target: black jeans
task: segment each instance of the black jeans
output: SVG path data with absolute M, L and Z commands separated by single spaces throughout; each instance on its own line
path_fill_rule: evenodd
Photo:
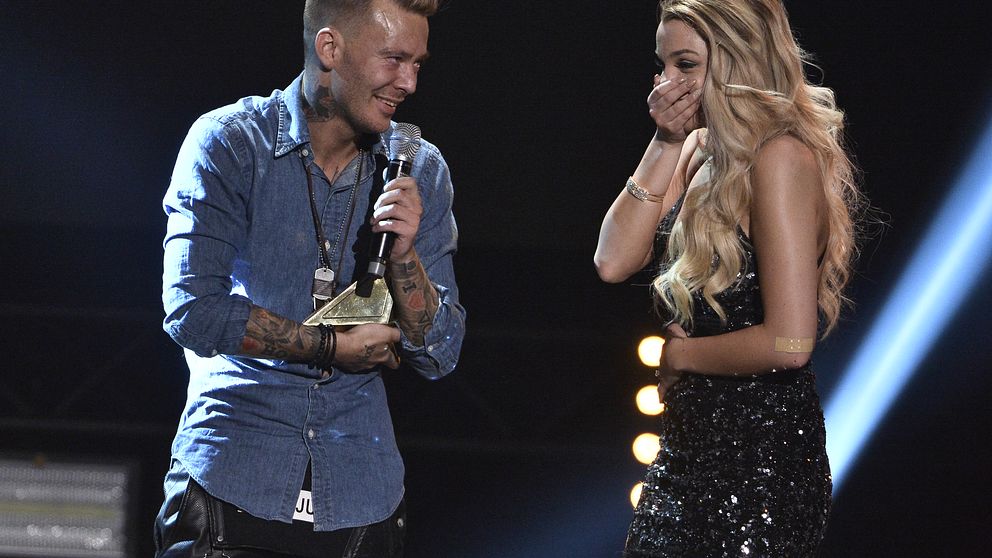
M 389 519 L 371 525 L 328 532 L 314 532 L 311 523 L 295 521 L 291 524 L 254 518 L 232 506 L 211 496 L 190 477 L 184 491 L 167 497 L 156 521 L 155 528 L 156 558 L 402 558 L 406 523 L 405 506 L 403 502 Z

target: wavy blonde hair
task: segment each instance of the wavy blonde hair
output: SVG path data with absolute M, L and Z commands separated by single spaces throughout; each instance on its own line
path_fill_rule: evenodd
M 708 130 L 705 152 L 713 157 L 710 186 L 688 190 L 680 216 L 668 240 L 665 271 L 653 281 L 656 297 L 678 323 L 692 323 L 693 293 L 699 292 L 724 321 L 727 315 L 714 296 L 734 285 L 745 257 L 735 230 L 749 209 L 752 194 L 751 169 L 759 150 L 769 139 L 788 134 L 800 139 L 816 156 L 827 201 L 829 233 L 825 252 L 819 264 L 818 304 L 824 336 L 833 328 L 847 299 L 843 295 L 854 253 L 853 214 L 861 204 L 852 166 L 843 146 L 844 115 L 835 104 L 833 90 L 808 83 L 803 69 L 809 58 L 795 40 L 781 0 L 662 0 L 659 4 L 659 21 L 680 20 L 696 31 L 707 44 L 709 55 L 701 108 Z

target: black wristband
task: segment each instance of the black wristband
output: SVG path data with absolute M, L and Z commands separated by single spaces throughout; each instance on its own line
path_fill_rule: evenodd
M 331 371 L 336 354 L 337 346 L 337 337 L 335 327 L 332 325 L 324 325 L 325 331 L 329 331 L 330 335 L 330 338 L 326 353 L 323 360 L 322 370 Z
M 316 350 L 311 360 L 308 364 L 308 369 L 314 369 L 321 365 L 327 347 L 328 339 L 328 333 L 325 325 L 320 324 L 317 326 L 320 334 L 320 339 Z

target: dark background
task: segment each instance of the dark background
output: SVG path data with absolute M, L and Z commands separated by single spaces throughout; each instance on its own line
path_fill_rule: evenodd
M 431 59 L 422 71 L 418 93 L 402 107 L 397 119 L 418 123 L 444 153 L 452 169 L 461 238 L 456 265 L 470 326 L 457 373 L 434 384 L 401 372 L 387 377 L 398 438 L 406 460 L 410 526 L 407 557 L 618 557 L 631 511 L 627 494 L 644 469 L 631 457 L 630 440 L 653 425 L 633 407 L 633 394 L 653 378 L 633 354 L 638 338 L 657 331 L 643 277 L 625 285 L 600 284 L 590 263 L 602 215 L 636 164 L 652 129 L 643 106 L 653 72 L 654 2 L 456 1 L 432 20 Z M 134 519 L 137 555 L 149 556 L 151 524 L 188 375 L 179 350 L 160 329 L 161 240 L 165 221 L 160 206 L 178 147 L 195 116 L 244 96 L 286 87 L 301 67 L 301 2 L 224 1 L 203 2 L 1 2 L 0 47 L 2 158 L 0 162 L 0 310 L 3 365 L 0 392 L 0 455 L 38 455 L 130 460 L 139 466 Z M 786 2 L 802 45 L 818 55 L 824 83 L 836 90 L 868 197 L 888 218 L 888 227 L 866 242 L 851 291 L 859 306 L 817 353 L 818 382 L 825 400 L 965 161 L 992 108 L 990 19 L 982 2 L 834 2 Z M 987 548 L 992 509 L 989 394 L 992 390 L 988 264 L 978 286 L 946 331 L 920 330 L 920 338 L 937 337 L 934 347 L 877 431 L 836 497 L 824 556 L 978 556 Z

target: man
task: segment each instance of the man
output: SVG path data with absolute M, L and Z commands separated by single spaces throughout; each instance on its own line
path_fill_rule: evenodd
M 425 377 L 438 378 L 454 370 L 464 333 L 464 309 L 459 305 L 452 264 L 457 234 L 451 209 L 452 189 L 446 164 L 435 146 L 421 141 L 411 175 L 387 182 L 376 199 L 374 188 L 394 125 L 391 120 L 398 105 L 415 92 L 420 64 L 427 57 L 428 19 L 437 9 L 438 0 L 307 0 L 304 10 L 305 61 L 303 73 L 284 90 L 267 97 L 249 97 L 198 118 L 182 146 L 163 206 L 168 216 L 164 280 L 165 330 L 184 348 L 190 371 L 188 398 L 172 449 L 172 466 L 165 480 L 165 500 L 156 523 L 157 556 L 321 556 L 402 556 L 404 468 L 395 443 L 381 375 L 385 368 L 398 368 L 399 359 Z M 337 294 L 365 273 L 371 235 L 384 231 L 396 235 L 385 275 L 393 295 L 396 326 L 372 324 L 334 331 L 301 324 L 314 309 L 314 291 Z

